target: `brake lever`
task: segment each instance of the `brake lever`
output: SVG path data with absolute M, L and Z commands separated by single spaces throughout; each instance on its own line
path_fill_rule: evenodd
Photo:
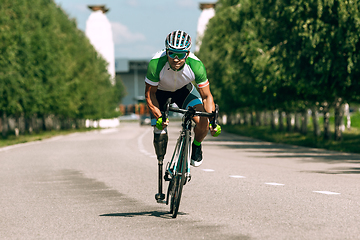
M 168 118 L 169 114 L 169 110 L 171 102 L 172 99 L 170 98 L 169 97 L 164 106 L 164 112 L 162 112 L 162 120 L 164 124 Z
M 218 120 L 216 119 L 218 119 L 219 107 L 216 103 L 215 106 L 215 110 L 213 111 L 214 115 L 214 117 L 212 121 L 211 120 L 211 124 L 214 130 L 216 128 L 218 124 Z

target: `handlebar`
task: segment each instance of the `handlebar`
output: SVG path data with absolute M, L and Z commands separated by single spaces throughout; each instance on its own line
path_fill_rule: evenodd
M 216 103 L 215 106 L 215 110 L 211 113 L 206 112 L 196 111 L 194 107 L 189 107 L 189 109 L 187 110 L 179 108 L 172 107 L 170 106 L 171 102 L 172 99 L 170 97 L 166 102 L 164 106 L 164 112 L 162 112 L 162 118 L 163 122 L 166 122 L 167 117 L 168 119 L 169 111 L 181 113 L 186 115 L 188 113 L 191 118 L 195 116 L 200 116 L 204 117 L 213 118 L 211 121 L 212 127 L 215 129 L 218 123 L 218 119 L 217 121 L 219 111 L 219 107 Z

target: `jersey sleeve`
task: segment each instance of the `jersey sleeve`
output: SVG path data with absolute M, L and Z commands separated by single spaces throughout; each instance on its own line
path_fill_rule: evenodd
M 156 68 L 158 60 L 159 59 L 153 59 L 149 62 L 147 72 L 145 79 L 145 82 L 153 86 L 157 86 L 159 83 L 159 73 L 157 73 Z
M 145 82 L 153 86 L 158 86 L 160 79 L 160 72 L 165 64 L 166 62 L 166 55 L 164 55 L 164 51 L 156 54 L 151 60 L 148 65 L 147 73 L 145 78 Z
M 202 88 L 208 86 L 209 84 L 205 67 L 203 63 L 194 55 L 192 55 L 189 59 L 189 64 L 194 73 L 195 77 L 195 81 L 198 87 L 198 88 Z

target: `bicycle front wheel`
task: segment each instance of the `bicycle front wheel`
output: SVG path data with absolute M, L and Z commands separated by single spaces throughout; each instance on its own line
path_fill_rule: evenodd
M 183 144 L 183 148 L 181 150 L 180 158 L 178 162 L 178 173 L 176 174 L 174 179 L 172 180 L 173 188 L 171 199 L 170 211 L 172 214 L 172 218 L 176 218 L 178 213 L 182 193 L 182 189 L 184 184 L 186 180 L 186 176 L 185 176 L 187 169 L 187 158 L 189 155 L 189 131 L 186 131 Z

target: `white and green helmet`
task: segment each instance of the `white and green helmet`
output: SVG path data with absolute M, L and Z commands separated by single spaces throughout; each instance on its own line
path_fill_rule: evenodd
M 178 51 L 190 51 L 191 45 L 191 38 L 186 32 L 179 30 L 169 33 L 165 41 L 165 46 L 167 50 Z

